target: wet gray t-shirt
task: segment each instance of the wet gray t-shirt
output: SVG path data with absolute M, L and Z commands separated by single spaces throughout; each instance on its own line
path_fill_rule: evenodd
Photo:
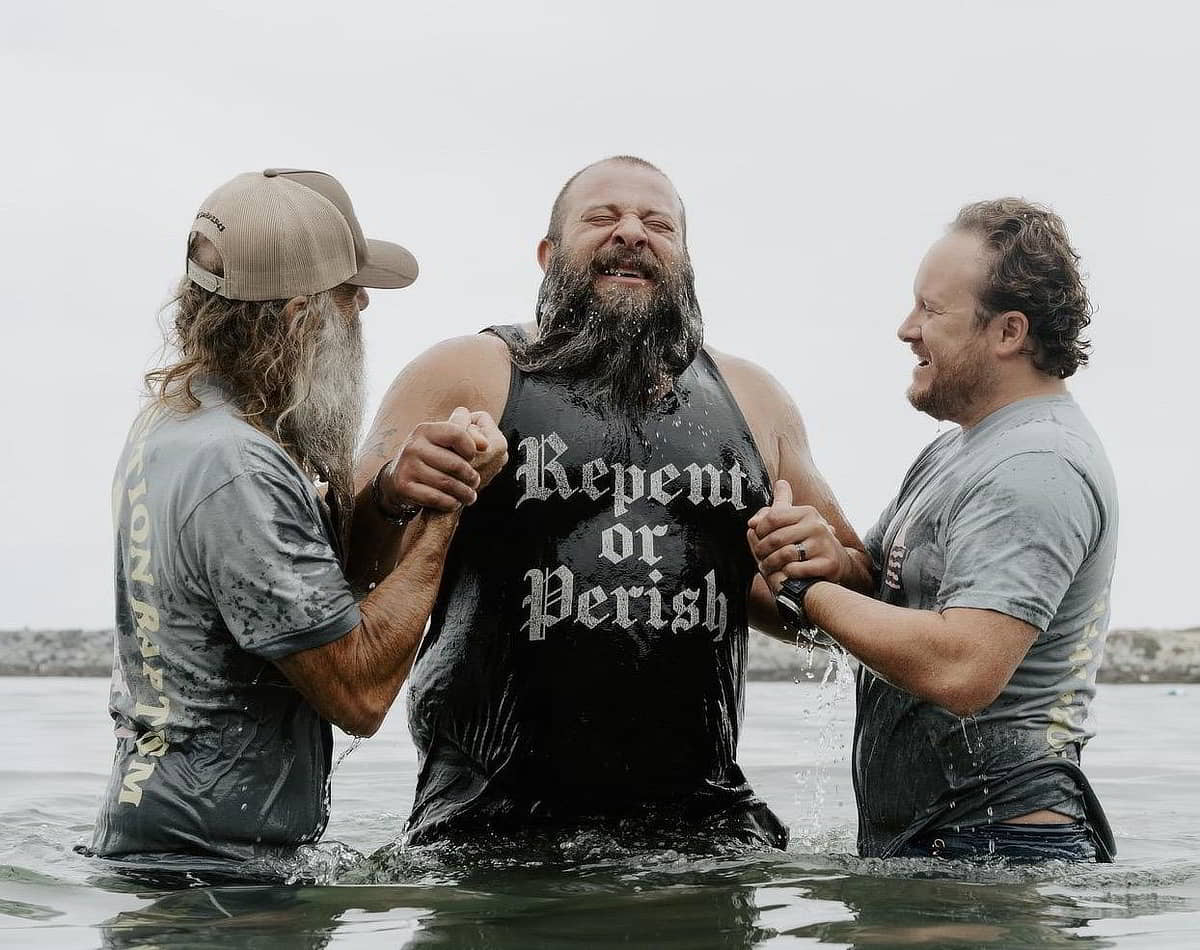
M 274 441 L 242 420 L 215 388 L 203 388 L 201 408 L 183 415 L 151 406 L 134 423 L 114 478 L 116 640 L 110 708 L 118 736 L 113 771 L 95 828 L 92 849 L 103 856 L 180 853 L 244 860 L 317 839 L 327 820 L 326 782 L 331 750 L 331 729 L 271 661 L 339 639 L 359 622 L 359 610 L 329 539 L 334 536 L 312 483 Z
M 1029 623 L 1040 633 L 999 698 L 976 716 L 965 720 L 896 688 L 864 668 L 859 673 L 853 768 L 860 815 L 860 851 L 876 856 L 916 821 L 941 811 L 933 826 L 968 826 L 1003 820 L 1047 808 L 1082 818 L 1081 792 L 1070 773 L 1049 760 L 1071 758 L 1094 733 L 1088 714 L 1107 629 L 1118 520 L 1115 482 L 1100 441 L 1071 396 L 1026 398 L 994 412 L 970 430 L 953 429 L 930 444 L 911 467 L 899 492 L 865 540 L 880 577 L 879 599 L 903 607 L 939 611 L 957 607 L 995 610 Z

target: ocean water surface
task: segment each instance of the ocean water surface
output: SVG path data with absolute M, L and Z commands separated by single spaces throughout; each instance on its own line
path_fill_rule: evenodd
M 353 750 L 334 775 L 328 844 L 308 858 L 305 876 L 328 883 L 292 886 L 202 886 L 174 890 L 117 876 L 71 850 L 88 836 L 113 751 L 104 680 L 0 677 L 0 947 L 223 948 L 423 947 L 469 948 L 678 947 L 1167 948 L 1200 948 L 1200 687 L 1158 685 L 1103 686 L 1095 708 L 1102 732 L 1085 753 L 1084 764 L 1110 816 L 1121 850 L 1117 865 L 1018 867 L 854 858 L 854 808 L 846 755 L 852 708 L 847 690 L 809 683 L 750 683 L 740 759 L 757 790 L 793 829 L 793 843 L 786 854 L 694 855 L 685 847 L 623 847 L 601 835 L 581 835 L 526 856 L 390 854 L 388 860 L 366 857 L 395 839 L 411 801 L 416 762 L 399 705 L 378 735 Z

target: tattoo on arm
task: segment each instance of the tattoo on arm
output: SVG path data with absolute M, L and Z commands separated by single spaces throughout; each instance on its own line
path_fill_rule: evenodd
M 365 454 L 383 460 L 389 459 L 393 453 L 389 447 L 397 431 L 397 427 L 391 426 L 379 432 L 374 439 L 366 446 Z

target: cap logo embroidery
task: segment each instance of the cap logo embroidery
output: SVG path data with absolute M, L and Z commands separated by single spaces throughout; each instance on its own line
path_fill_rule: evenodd
M 198 219 L 203 218 L 209 220 L 214 223 L 214 224 L 220 232 L 224 232 L 225 226 L 216 216 L 209 212 L 201 210 L 196 217 Z

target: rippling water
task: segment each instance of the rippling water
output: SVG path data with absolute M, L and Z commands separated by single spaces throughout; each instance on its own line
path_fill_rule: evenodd
M 318 852 L 307 869 L 322 879 L 387 883 L 291 887 L 203 887 L 169 892 L 115 877 L 70 850 L 89 831 L 112 751 L 104 680 L 0 679 L 0 915 L 0 947 L 460 947 L 464 948 L 667 947 L 1112 947 L 1195 948 L 1200 944 L 1200 744 L 1196 742 L 1200 687 L 1102 686 L 1097 707 L 1101 732 L 1084 759 L 1117 833 L 1121 854 L 1115 866 L 980 867 L 925 861 L 864 861 L 852 856 L 854 807 L 845 754 L 851 715 L 848 697 L 813 684 L 751 683 L 740 759 L 757 790 L 792 827 L 795 839 L 787 855 L 694 856 L 683 847 L 625 851 L 600 837 L 584 835 L 558 843 L 552 855 L 452 861 L 435 854 L 405 855 L 386 864 L 359 859 L 392 841 L 411 801 L 416 759 L 398 708 L 381 732 L 345 758 L 335 777 L 328 839 L 344 843 Z

